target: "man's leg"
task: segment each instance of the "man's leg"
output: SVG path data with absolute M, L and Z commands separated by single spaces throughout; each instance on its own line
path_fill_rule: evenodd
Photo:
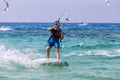
M 56 56 L 57 60 L 60 60 L 60 57 L 59 48 L 55 48 L 56 54 Z
M 46 49 L 46 58 L 49 58 L 50 56 L 50 51 L 51 47 L 49 45 Z

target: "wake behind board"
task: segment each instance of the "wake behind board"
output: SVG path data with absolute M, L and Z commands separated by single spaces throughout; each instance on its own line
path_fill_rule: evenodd
M 48 59 L 44 58 L 40 60 L 38 61 L 40 61 L 40 65 L 44 65 L 53 66 L 69 66 L 69 63 L 65 61 L 60 61 L 62 60 L 58 61 L 55 59 L 50 59 L 52 58 Z

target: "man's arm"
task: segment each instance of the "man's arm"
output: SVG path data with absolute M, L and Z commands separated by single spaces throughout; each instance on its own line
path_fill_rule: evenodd
M 60 34 L 61 34 L 60 38 L 60 42 L 64 37 L 64 33 L 61 29 Z
M 54 26 L 49 28 L 46 30 L 50 31 L 54 29 Z

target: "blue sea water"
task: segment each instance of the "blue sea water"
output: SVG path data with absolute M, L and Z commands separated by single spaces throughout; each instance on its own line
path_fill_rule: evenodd
M 65 35 L 65 36 L 64 40 L 60 43 L 60 51 L 61 59 L 62 61 L 66 61 L 70 64 L 68 67 L 50 66 L 43 66 L 39 64 L 40 59 L 46 58 L 45 57 L 47 42 L 48 38 L 50 34 L 46 29 L 49 27 L 53 26 L 53 23 L 0 23 L 0 80 L 59 80 L 111 80 L 120 80 L 120 24 L 116 24 L 110 23 L 107 24 L 103 23 L 90 23 L 86 24 L 72 23 L 62 23 L 60 28 L 64 31 Z M 51 50 L 51 58 L 56 58 L 55 55 L 54 46 Z

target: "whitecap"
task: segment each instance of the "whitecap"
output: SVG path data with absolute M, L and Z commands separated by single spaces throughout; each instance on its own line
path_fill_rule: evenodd
M 99 55 L 103 56 L 112 57 L 120 56 L 120 50 L 92 50 L 84 52 L 82 53 L 83 54 L 79 53 L 79 56 L 91 55 L 95 55 L 95 56 Z
M 82 51 L 77 51 L 71 52 L 67 54 L 63 54 L 61 55 L 65 57 L 74 56 L 101 56 L 114 57 L 120 56 L 120 50 L 116 49 L 112 49 L 114 50 L 96 50 Z
M 11 48 L 13 49 L 5 47 L 4 45 L 0 45 L 0 67 L 2 67 L 7 66 L 5 67 L 9 69 L 10 68 L 17 69 L 18 66 L 24 68 L 36 68 L 41 66 L 39 65 L 47 61 L 46 58 L 42 58 L 40 57 L 41 58 L 36 57 L 36 54 L 33 55 L 34 54 L 29 53 L 25 54 L 25 53 L 18 51 L 20 50 L 15 49 Z M 52 61 L 53 62 L 57 60 L 55 59 L 49 59 L 48 63 L 49 62 Z M 41 55 L 39 55 L 37 54 L 39 56 Z
M 0 64 L 3 65 L 8 65 L 9 63 L 9 65 L 15 64 L 20 65 L 26 67 L 30 67 L 32 60 L 29 56 L 28 54 L 21 53 L 19 50 L 15 49 L 8 49 L 10 48 L 7 49 L 4 45 L 0 45 Z M 15 65 L 13 65 L 13 66 L 14 66 Z
M 2 27 L 4 26 L 0 27 L 0 31 L 5 31 L 14 30 L 12 28 L 8 27 Z

